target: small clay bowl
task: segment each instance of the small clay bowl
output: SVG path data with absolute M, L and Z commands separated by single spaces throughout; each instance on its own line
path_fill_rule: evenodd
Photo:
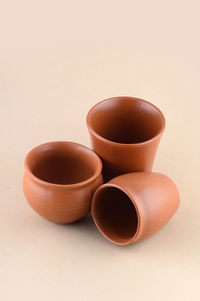
M 89 110 L 87 117 L 87 124 L 91 140 L 92 147 L 97 154 L 101 157 L 103 164 L 103 172 L 104 180 L 107 181 L 119 175 L 132 172 L 147 171 L 152 171 L 152 169 L 156 152 L 165 127 L 165 119 L 163 114 L 156 106 L 149 102 L 138 98 L 124 96 L 120 96 L 104 100 L 98 103 Z
M 25 196 L 31 207 L 41 216 L 52 222 L 63 224 L 77 221 L 87 214 L 90 209 L 93 192 L 102 184 L 102 164 L 100 159 L 93 151 L 86 147 L 73 142 L 51 142 L 40 145 L 31 150 L 25 158 L 25 172 L 23 182 L 23 187 Z
M 120 245 L 127 245 L 144 239 L 150 236 L 163 227 L 176 211 L 179 205 L 179 193 L 177 188 L 173 181 L 168 177 L 162 174 L 157 173 L 139 172 L 122 175 L 115 178 L 98 188 L 93 197 L 91 210 L 94 221 L 97 227 L 104 236 L 113 243 Z

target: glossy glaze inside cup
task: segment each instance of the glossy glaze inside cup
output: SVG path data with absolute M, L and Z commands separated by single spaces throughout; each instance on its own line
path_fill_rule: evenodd
M 66 185 L 69 184 L 74 184 L 82 182 L 92 177 L 96 173 L 98 168 L 100 164 L 99 159 L 95 153 L 91 150 L 81 145 L 75 143 L 69 142 L 51 142 L 39 146 L 33 149 L 28 155 L 26 159 L 25 163 L 29 171 L 36 177 L 41 180 L 49 183 Z
M 138 227 L 138 219 L 135 207 L 127 194 L 118 188 L 109 186 L 104 186 L 98 190 L 94 197 L 92 205 L 92 214 L 95 222 L 97 226 L 100 230 L 107 238 L 116 243 L 121 244 L 126 244 L 132 239 L 136 232 Z
M 144 142 L 158 135 L 163 128 L 165 123 L 164 118 L 160 110 L 150 103 L 143 100 L 129 97 L 119 97 L 115 98 L 112 98 L 101 102 L 92 108 L 88 115 L 87 121 L 90 128 L 97 134 L 102 137 L 106 139 L 117 143 L 130 144 L 139 143 Z

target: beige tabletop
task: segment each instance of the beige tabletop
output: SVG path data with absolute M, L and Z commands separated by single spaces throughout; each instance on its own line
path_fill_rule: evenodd
M 88 1 L 37 1 L 13 0 L 2 3 L 0 11 L 0 135 L 1 141 L 0 154 L 1 162 L 0 175 L 1 179 L 0 220 L 0 301 L 10 301 L 104 300 L 171 301 L 200 301 L 200 134 L 200 84 L 199 1 Z M 86 115 L 91 106 L 102 99 L 120 95 L 129 95 L 149 100 L 160 108 L 166 116 L 167 127 L 158 150 L 154 170 L 168 175 L 176 182 L 181 194 L 181 205 L 177 213 L 165 227 L 149 239 L 128 247 L 115 246 L 102 237 L 94 225 L 90 216 L 74 224 L 68 225 L 57 225 L 49 222 L 37 215 L 28 205 L 22 192 L 23 162 L 26 153 L 33 147 L 44 142 L 58 140 L 76 141 L 89 147 L 90 143 L 85 121 Z

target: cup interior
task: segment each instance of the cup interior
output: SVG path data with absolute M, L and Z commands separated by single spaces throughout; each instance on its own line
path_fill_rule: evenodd
M 118 143 L 131 144 L 144 142 L 156 136 L 161 130 L 164 126 L 164 118 L 160 110 L 150 103 L 143 100 L 129 97 L 121 97 L 109 99 L 99 103 L 91 109 L 88 115 L 88 119 L 89 125 L 97 134 L 106 139 Z
M 136 210 L 133 203 L 130 199 L 128 195 L 117 187 L 107 186 L 102 186 L 96 193 L 93 200 L 92 205 L 92 214 L 95 222 L 97 226 L 104 235 L 109 239 L 114 242 L 118 244 L 126 244 L 132 239 L 136 232 L 138 227 L 138 219 L 137 215 Z
M 92 177 L 97 171 L 100 163 L 98 162 L 100 161 L 96 154 L 91 150 L 81 145 L 75 143 L 67 142 L 51 142 L 39 146 L 33 149 L 27 156 L 26 161 L 26 165 L 29 170 L 33 175 L 41 180 L 49 183 L 66 185 L 67 184 L 74 184 L 82 182 Z

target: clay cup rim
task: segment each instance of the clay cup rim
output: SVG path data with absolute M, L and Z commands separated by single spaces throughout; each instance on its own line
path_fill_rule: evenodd
M 94 151 L 87 147 L 78 143 L 69 141 L 54 141 L 52 142 L 47 142 L 39 145 L 30 150 L 26 156 L 24 162 L 24 167 L 26 172 L 33 180 L 42 185 L 45 185 L 50 187 L 59 188 L 78 188 L 78 187 L 86 185 L 90 183 L 94 180 L 101 174 L 102 170 L 102 164 L 101 160 L 97 154 Z M 49 182 L 38 177 L 38 176 L 34 175 L 30 167 L 29 160 L 31 156 L 34 152 L 44 148 L 47 147 L 51 147 L 51 146 L 55 148 L 62 146 L 69 147 L 67 146 L 74 148 L 74 150 L 82 149 L 88 158 L 91 158 L 93 161 L 94 166 L 95 166 L 93 174 L 88 178 L 82 181 L 74 183 L 64 184 L 55 183 Z
M 152 103 L 142 99 L 134 97 L 126 96 L 118 96 L 116 97 L 108 98 L 99 102 L 92 107 L 88 112 L 86 120 L 87 126 L 90 132 L 98 139 L 102 141 L 118 147 L 126 147 L 124 148 L 135 146 L 139 146 L 147 144 L 152 141 L 153 141 L 162 136 L 162 134 L 166 126 L 166 121 L 164 116 L 161 110 L 153 104 Z M 124 143 L 118 142 L 105 138 L 99 134 L 98 135 L 97 131 L 93 128 L 91 119 L 93 112 L 98 106 L 108 102 L 109 101 L 116 101 L 114 100 L 119 101 L 128 100 L 137 101 L 146 104 L 150 106 L 156 111 L 157 111 L 160 117 L 161 121 L 161 126 L 157 134 L 156 133 L 153 137 L 141 142 L 128 143 Z
M 132 243 L 137 241 L 137 239 L 140 235 L 141 231 L 141 223 L 142 217 L 140 213 L 140 207 L 139 209 L 137 198 L 138 198 L 136 194 L 135 193 L 134 197 L 129 194 L 129 192 L 119 185 L 114 183 L 108 183 L 101 185 L 95 192 L 93 196 L 91 208 L 91 211 L 94 222 L 97 228 L 103 236 L 111 242 L 117 245 L 122 246 L 126 246 Z M 107 231 L 103 230 L 103 225 L 98 222 L 97 220 L 98 220 L 96 212 L 95 203 L 97 199 L 98 194 L 106 190 L 110 188 L 113 188 L 118 190 L 125 194 L 131 202 L 136 214 L 137 220 L 137 226 L 131 237 L 123 241 L 112 238 L 112 235 L 109 235 Z

